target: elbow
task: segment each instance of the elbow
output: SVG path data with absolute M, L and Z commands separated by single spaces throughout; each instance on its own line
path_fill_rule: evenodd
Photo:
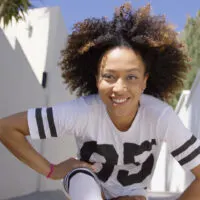
M 4 120 L 0 119 L 0 142 L 2 140 L 3 134 L 3 122 L 2 121 Z
M 9 132 L 5 130 L 8 130 L 8 125 L 5 119 L 6 118 L 2 118 L 1 120 L 0 118 L 0 141 L 2 142 L 5 138 L 6 134 L 4 133 Z
M 27 112 L 23 112 L 21 113 L 17 113 L 13 115 L 0 119 L 0 141 L 10 139 L 8 138 L 13 138 L 17 136 L 18 135 L 26 136 L 29 135 L 28 121 L 27 118 Z

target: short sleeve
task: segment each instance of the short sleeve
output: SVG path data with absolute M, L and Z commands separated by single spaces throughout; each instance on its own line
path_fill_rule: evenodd
M 164 133 L 164 141 L 166 141 L 169 150 L 171 154 L 179 163 L 185 170 L 190 170 L 194 168 L 198 165 L 200 164 L 200 140 L 195 137 L 191 132 L 191 131 L 186 128 L 177 115 L 170 106 L 166 110 L 159 121 L 158 128 L 159 126 L 158 131 Z
M 36 139 L 43 139 L 55 137 L 59 137 L 66 134 L 70 135 L 74 135 L 76 136 L 82 133 L 87 124 L 88 117 L 87 116 L 87 106 L 84 102 L 84 98 L 80 98 L 75 100 L 56 105 L 51 107 L 33 108 L 28 110 L 28 122 L 29 130 L 31 138 Z

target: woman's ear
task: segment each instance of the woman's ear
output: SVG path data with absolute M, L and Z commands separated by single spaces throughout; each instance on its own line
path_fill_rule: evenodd
M 99 75 L 97 74 L 95 75 L 96 83 L 96 87 L 98 88 L 99 79 Z
M 144 78 L 144 83 L 143 90 L 145 90 L 147 85 L 147 82 L 149 77 L 149 73 L 145 73 Z
M 149 77 L 149 73 L 145 73 L 145 77 L 146 81 L 146 83 Z

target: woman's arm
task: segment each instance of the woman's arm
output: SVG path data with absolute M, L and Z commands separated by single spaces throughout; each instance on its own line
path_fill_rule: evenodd
M 18 159 L 39 173 L 45 176 L 47 176 L 50 171 L 50 162 L 48 161 L 33 148 L 29 143 L 26 138 L 26 136 L 30 135 L 29 132 L 28 122 L 27 117 L 27 112 L 23 112 L 11 116 L 6 118 L 0 119 L 0 140 L 11 153 L 15 155 Z M 54 170 L 50 178 L 53 179 L 61 179 L 70 171 L 75 168 L 81 167 L 85 167 L 90 169 L 94 171 L 94 168 L 90 164 L 71 158 L 69 159 L 56 165 L 54 165 Z
M 37 152 L 29 143 L 25 137 L 29 135 L 29 131 L 27 117 L 27 112 L 23 112 L 1 119 L 0 120 L 0 140 L 10 152 L 16 156 L 19 160 L 26 164 L 30 167 L 35 170 L 39 173 L 45 175 L 49 174 L 50 168 L 50 163 Z
M 200 198 L 200 165 L 198 165 L 198 166 L 191 170 L 193 174 L 194 174 L 196 179 L 192 182 L 190 186 L 189 186 L 181 196 L 179 199 L 180 200 L 199 200 Z

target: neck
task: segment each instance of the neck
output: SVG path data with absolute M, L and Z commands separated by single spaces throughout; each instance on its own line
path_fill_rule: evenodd
M 134 111 L 132 111 L 130 115 L 122 116 L 117 116 L 112 113 L 108 112 L 109 116 L 113 123 L 116 127 L 118 130 L 123 131 L 127 131 L 131 126 L 134 120 L 138 110 L 139 106 L 138 106 L 136 107 L 135 107 Z

